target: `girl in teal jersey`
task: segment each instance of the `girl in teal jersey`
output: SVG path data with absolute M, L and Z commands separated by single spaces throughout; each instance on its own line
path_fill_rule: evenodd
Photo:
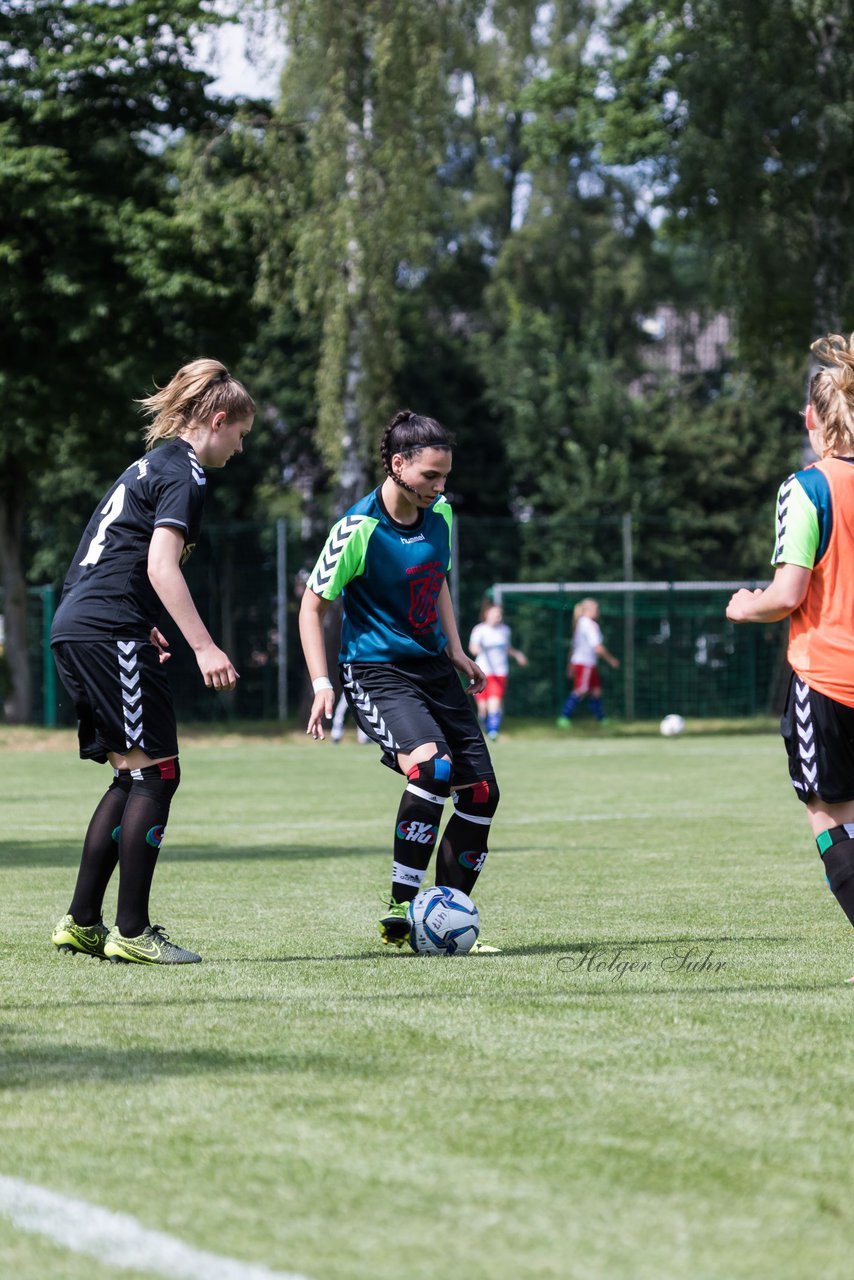
M 331 601 L 343 595 L 343 618 L 340 663 L 341 682 L 359 728 L 382 747 L 382 761 L 408 779 L 394 826 L 390 901 L 379 927 L 382 941 L 400 947 L 408 938 L 407 906 L 420 890 L 433 849 L 437 848 L 435 882 L 471 893 L 486 857 L 489 828 L 499 799 L 494 770 L 469 696 L 484 688 L 485 675 L 462 648 L 446 579 L 450 566 L 451 510 L 443 495 L 452 460 L 452 439 L 436 420 L 403 410 L 390 421 L 379 446 L 386 477 L 379 487 L 355 504 L 334 526 L 308 582 L 301 606 L 300 627 L 303 648 L 315 695 L 306 730 L 314 739 L 324 739 L 324 724 L 333 714 L 333 687 L 328 675 L 322 621 Z M 438 839 L 444 803 L 453 792 L 454 813 Z M 480 943 L 475 950 L 493 950 Z

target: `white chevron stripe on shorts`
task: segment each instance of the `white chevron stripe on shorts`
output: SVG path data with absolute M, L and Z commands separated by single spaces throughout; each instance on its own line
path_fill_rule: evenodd
M 352 690 L 353 700 L 366 729 L 387 751 L 396 752 L 400 749 L 377 707 L 372 701 L 369 695 L 353 676 L 352 667 L 347 663 L 343 668 L 344 688 Z
M 124 729 L 127 751 L 136 747 L 145 748 L 142 719 L 142 695 L 137 655 L 138 649 L 137 640 L 117 641 L 118 658 L 123 708 Z
M 803 789 L 817 792 L 817 766 L 814 727 L 812 721 L 809 699 L 810 688 L 797 677 L 794 684 L 795 698 L 795 727 L 797 736 L 798 754 L 803 782 Z

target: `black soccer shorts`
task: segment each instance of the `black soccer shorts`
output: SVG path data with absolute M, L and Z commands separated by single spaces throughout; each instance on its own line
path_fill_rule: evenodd
M 813 796 L 829 804 L 839 804 L 854 800 L 854 709 L 810 688 L 797 674 L 792 673 L 785 708 L 781 721 L 781 732 L 787 748 L 790 778 L 798 796 L 805 804 Z
M 423 743 L 436 741 L 440 753 L 451 756 L 453 786 L 464 786 L 483 780 L 495 780 L 495 774 L 471 698 L 464 692 L 458 675 L 449 658 L 443 653 L 433 658 L 387 663 L 344 663 L 340 668 L 341 684 L 358 726 L 383 748 L 382 763 L 399 771 L 396 758 L 398 753 L 408 754 Z
M 81 758 L 106 763 L 109 753 L 125 754 L 139 746 L 152 760 L 178 755 L 176 717 L 169 683 L 155 644 L 137 639 L 105 639 L 56 642 L 53 646 L 54 657 L 63 684 L 74 702 L 78 723 L 79 754 Z

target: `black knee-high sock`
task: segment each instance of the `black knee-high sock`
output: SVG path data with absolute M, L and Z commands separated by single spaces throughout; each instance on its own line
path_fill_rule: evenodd
M 171 801 L 180 780 L 180 767 L 176 758 L 132 772 L 132 787 L 124 812 L 119 841 L 119 885 L 116 918 L 116 927 L 125 938 L 139 936 L 149 924 L 149 900 L 152 881 L 169 813 Z
M 424 766 L 413 766 L 408 775 L 409 781 L 401 799 L 395 825 L 392 872 L 392 897 L 398 902 L 410 902 L 418 893 L 437 840 L 445 800 L 450 793 L 450 765 L 441 760 L 434 766 L 432 761 Z M 446 773 L 445 777 L 429 776 L 428 765 L 442 773 Z
M 851 924 L 854 925 L 854 824 L 843 824 L 822 833 L 816 838 L 816 843 L 823 861 L 827 881 L 837 901 Z
M 69 912 L 80 925 L 93 925 L 101 919 L 105 892 L 118 860 L 119 831 L 131 786 L 130 770 L 115 770 L 113 781 L 94 811 L 86 833 L 76 884 Z
M 834 896 L 851 924 L 854 926 L 854 878 L 850 878 L 834 892 Z
M 437 883 L 458 889 L 470 896 L 487 855 L 490 824 L 499 800 L 497 783 L 491 780 L 477 783 L 474 787 L 454 792 L 454 813 L 446 825 L 437 855 Z

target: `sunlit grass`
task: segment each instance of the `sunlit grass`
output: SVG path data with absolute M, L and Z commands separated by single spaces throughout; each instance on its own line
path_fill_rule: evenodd
M 75 760 L 68 735 L 4 752 L 0 990 L 0 1171 L 134 1216 L 199 1248 L 324 1280 L 372 1280 L 452 1274 L 487 1280 L 790 1277 L 847 1273 L 852 1123 L 846 1108 L 854 951 L 850 931 L 827 889 L 776 737 L 690 734 L 677 738 L 513 729 L 494 750 L 503 797 L 477 898 L 487 939 L 504 948 L 501 956 L 446 960 L 384 952 L 375 932 L 400 784 L 369 748 L 302 743 L 297 737 L 188 738 L 182 753 L 183 776 L 153 892 L 154 917 L 206 961 L 177 971 L 115 966 L 53 955 L 49 927 L 68 906 L 83 828 L 107 776 Z M 0 1270 L 24 1280 L 78 1273 L 79 1263 L 42 1240 L 21 1235 L 0 1219 Z

